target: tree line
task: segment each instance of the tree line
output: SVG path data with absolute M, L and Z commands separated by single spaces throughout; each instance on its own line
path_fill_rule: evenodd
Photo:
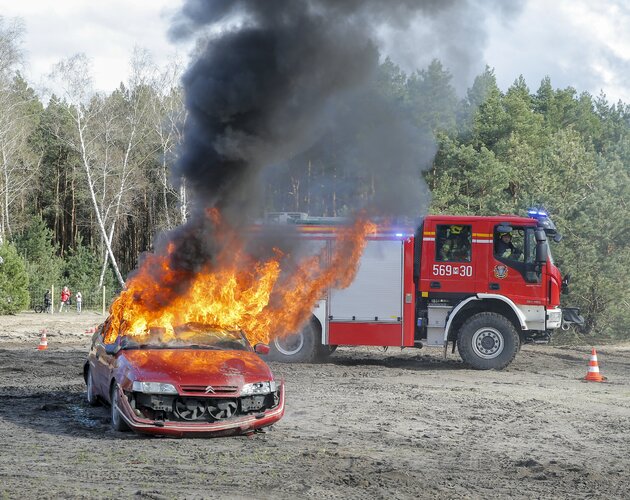
M 548 77 L 532 92 L 521 76 L 505 92 L 500 90 L 491 68 L 479 74 L 463 98 L 455 93 L 448 70 L 437 61 L 408 75 L 388 59 L 384 61 L 369 91 L 339 111 L 344 127 L 326 130 L 311 147 L 282 164 L 272 166 L 261 181 L 265 189 L 260 211 L 298 211 L 327 216 L 346 215 L 358 200 L 377 199 L 386 188 L 364 166 L 364 150 L 371 133 L 378 132 L 378 112 L 358 120 L 342 119 L 375 97 L 413 126 L 409 140 L 417 144 L 420 159 L 411 174 L 423 178 L 429 190 L 425 208 L 433 213 L 466 214 L 523 214 L 528 206 L 545 205 L 565 238 L 551 250 L 562 270 L 574 276 L 567 303 L 580 306 L 587 320 L 584 333 L 629 338 L 624 322 L 630 319 L 629 247 L 626 233 L 629 223 L 630 108 L 623 102 L 610 104 L 603 94 L 596 97 L 572 88 L 556 89 Z M 19 25 L 0 24 L 0 258 L 0 312 L 14 312 L 38 301 L 50 284 L 80 287 L 84 297 L 105 287 L 113 294 L 122 287 L 126 275 L 136 267 L 140 253 L 151 249 L 155 236 L 186 221 L 188 204 L 185 180 L 170 178 L 170 167 L 175 161 L 187 116 L 179 80 L 181 67 L 156 67 L 147 52 L 137 49 L 131 57 L 131 76 L 112 93 L 92 92 L 88 59 L 82 54 L 57 63 L 50 77 L 58 90 L 45 101 L 19 73 Z
M 413 124 L 417 143 L 432 154 L 419 153 L 419 157 L 430 159 L 418 165 L 417 174 L 425 179 L 430 192 L 429 212 L 440 214 L 480 215 L 507 214 L 525 215 L 528 207 L 543 206 L 548 210 L 564 238 L 560 243 L 551 245 L 552 255 L 562 272 L 572 276 L 570 294 L 562 297 L 564 304 L 579 306 L 586 320 L 583 333 L 622 338 L 630 338 L 626 323 L 630 318 L 630 251 L 627 232 L 630 228 L 630 106 L 622 102 L 609 103 L 603 93 L 596 97 L 571 87 L 559 89 L 553 87 L 550 78 L 544 78 L 533 92 L 521 76 L 504 92 L 499 89 L 493 69 L 487 68 L 477 77 L 462 99 L 458 97 L 452 85 L 450 73 L 436 60 L 426 68 L 407 75 L 388 59 L 381 64 L 376 91 Z M 338 130 L 326 135 L 310 149 L 277 168 L 266 190 L 268 205 L 286 210 L 310 212 L 314 209 L 317 215 L 344 215 L 353 200 L 375 198 L 384 186 L 374 185 L 357 164 L 349 170 L 348 164 L 359 163 L 356 152 L 375 123 L 362 120 L 342 141 Z M 336 180 L 323 191 L 319 188 L 323 178 Z

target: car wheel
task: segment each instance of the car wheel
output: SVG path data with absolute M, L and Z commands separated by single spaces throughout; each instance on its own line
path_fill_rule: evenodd
M 505 368 L 515 357 L 519 349 L 520 339 L 513 324 L 505 317 L 497 313 L 483 312 L 475 315 L 468 319 L 459 330 L 457 342 L 459 353 L 464 362 L 476 369 L 485 370 L 494 369 L 499 370 Z
M 280 338 L 276 338 L 271 342 L 270 347 L 269 359 L 275 361 L 298 363 L 308 363 L 316 361 L 319 353 L 319 339 L 316 332 L 318 329 L 311 320 L 296 334 Z
M 110 398 L 111 404 L 111 425 L 113 430 L 118 431 L 125 431 L 129 430 L 129 426 L 127 424 L 124 420 L 118 408 L 119 404 L 119 397 L 118 384 L 114 382 L 111 388 Z
M 87 372 L 86 383 L 87 387 L 86 392 L 87 401 L 90 406 L 98 406 L 99 402 L 98 398 L 95 392 L 94 385 L 92 370 L 88 367 Z

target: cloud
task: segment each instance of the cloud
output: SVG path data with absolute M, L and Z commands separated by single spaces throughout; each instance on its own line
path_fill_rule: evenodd
M 595 95 L 603 90 L 611 101 L 621 99 L 630 103 L 630 87 L 626 82 L 630 67 L 630 7 L 625 0 L 557 0 L 553 2 L 542 0 L 513 1 L 495 0 L 444 1 L 453 8 L 444 9 L 429 23 L 423 15 L 411 16 L 405 29 L 380 28 L 378 33 L 383 50 L 408 71 L 425 67 L 434 58 L 440 58 L 454 75 L 454 82 L 461 94 L 472 83 L 472 79 L 487 64 L 495 68 L 499 84 L 504 90 L 522 73 L 533 91 L 547 74 L 555 87 L 572 86 Z M 84 52 L 91 59 L 96 87 L 102 90 L 112 90 L 127 77 L 132 49 L 136 45 L 149 48 L 157 62 L 162 62 L 176 50 L 181 54 L 188 53 L 189 45 L 174 46 L 167 36 L 172 14 L 182 8 L 183 0 L 111 0 L 107 2 L 87 2 L 83 0 L 57 0 L 51 3 L 35 0 L 5 1 L 1 5 L 3 17 L 22 17 L 25 22 L 26 77 L 36 83 L 49 72 L 53 64 L 78 52 Z M 461 16 L 462 4 L 469 4 Z
M 630 7 L 621 1 L 593 2 L 586 0 L 562 0 L 552 3 L 541 0 L 530 0 L 517 22 L 510 26 L 505 26 L 495 22 L 490 26 L 488 47 L 485 53 L 485 62 L 496 69 L 498 84 L 505 89 L 522 73 L 534 92 L 544 76 L 549 76 L 554 87 L 574 87 L 578 92 L 587 91 L 596 96 L 603 90 L 610 101 L 623 100 L 630 103 L 630 88 L 627 83 L 630 66 L 630 32 L 626 29 L 630 22 Z
M 5 2 L 2 15 L 6 17 L 21 17 L 25 22 L 26 32 L 23 45 L 26 60 L 25 71 L 26 77 L 38 84 L 50 72 L 52 65 L 60 60 L 81 52 L 85 53 L 92 62 L 94 81 L 98 90 L 114 90 L 129 74 L 129 62 L 134 46 L 138 45 L 149 49 L 158 63 L 166 60 L 177 48 L 167 38 L 166 34 L 172 13 L 181 6 L 182 0 L 136 0 L 129 2 L 122 0 L 111 0 L 107 2 L 86 2 L 82 0 L 68 0 L 49 2 L 27 0 L 19 2 Z
M 498 0 L 490 1 L 471 0 L 467 2 L 452 2 L 445 8 L 428 18 L 422 13 L 410 19 L 410 27 L 404 30 L 398 30 L 384 25 L 378 32 L 383 52 L 389 56 L 407 72 L 426 67 L 432 60 L 437 58 L 446 66 L 453 76 L 453 84 L 461 96 L 471 84 L 475 76 L 485 68 L 484 54 L 490 42 L 489 26 L 493 23 L 508 27 L 517 21 L 526 2 L 519 0 L 507 2 Z

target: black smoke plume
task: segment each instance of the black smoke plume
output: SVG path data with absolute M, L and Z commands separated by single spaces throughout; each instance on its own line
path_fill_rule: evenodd
M 358 156 L 365 158 L 365 169 L 379 178 L 381 199 L 373 200 L 372 212 L 382 208 L 391 215 L 414 204 L 419 212 L 421 198 L 425 195 L 420 180 L 421 157 L 416 146 L 418 138 L 408 121 L 383 105 L 369 88 L 378 68 L 379 54 L 373 38 L 375 21 L 404 26 L 414 11 L 435 12 L 453 2 L 403 0 L 383 2 L 370 1 L 290 0 L 261 1 L 257 0 L 221 1 L 189 0 L 171 31 L 176 37 L 205 34 L 206 38 L 196 58 L 183 78 L 189 115 L 181 157 L 174 174 L 175 180 L 184 176 L 200 207 L 215 206 L 228 214 L 245 214 L 256 207 L 260 199 L 260 170 L 286 160 L 314 145 L 318 139 L 339 117 L 339 108 L 355 105 L 355 112 L 343 117 L 347 125 L 378 115 L 380 123 Z M 367 208 L 359 205 L 350 209 Z
M 171 34 L 174 38 L 197 38 L 198 50 L 183 79 L 188 117 L 179 159 L 173 171 L 173 181 L 184 179 L 194 201 L 191 218 L 188 223 L 165 236 L 156 246 L 156 252 L 163 253 L 167 242 L 176 248 L 170 254 L 173 268 L 183 271 L 177 286 L 183 289 L 198 267 L 212 258 L 216 251 L 212 225 L 206 214 L 207 208 L 215 208 L 235 226 L 260 214 L 265 168 L 284 163 L 316 145 L 324 133 L 341 140 L 361 127 L 361 139 L 350 152 L 353 160 L 346 163 L 342 186 L 337 179 L 323 179 L 320 190 L 346 188 L 350 200 L 359 184 L 376 186 L 372 196 L 354 199 L 344 210 L 347 215 L 363 209 L 371 215 L 399 216 L 404 215 L 419 216 L 428 203 L 428 195 L 421 176 L 422 169 L 428 166 L 434 153 L 432 138 L 418 131 L 402 112 L 383 100 L 376 88 L 379 57 L 377 32 L 385 27 L 391 30 L 403 30 L 419 17 L 428 19 L 471 3 L 461 0 L 187 0 L 173 23 Z

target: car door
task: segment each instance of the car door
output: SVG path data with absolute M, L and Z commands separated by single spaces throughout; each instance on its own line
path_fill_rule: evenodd
M 120 341 L 118 337 L 111 343 L 105 343 L 105 337 L 109 327 L 109 323 L 105 323 L 102 329 L 98 333 L 94 347 L 94 371 L 95 375 L 94 386 L 97 394 L 108 400 L 109 396 L 109 385 L 112 378 L 112 374 L 114 370 L 114 365 L 116 361 L 116 356 L 108 353 L 106 348 Z
M 106 351 L 104 340 L 103 330 L 102 328 L 96 332 L 92 350 L 92 361 L 91 365 L 93 369 L 93 377 L 94 387 L 96 394 L 102 397 L 107 398 L 109 390 L 111 356 Z

